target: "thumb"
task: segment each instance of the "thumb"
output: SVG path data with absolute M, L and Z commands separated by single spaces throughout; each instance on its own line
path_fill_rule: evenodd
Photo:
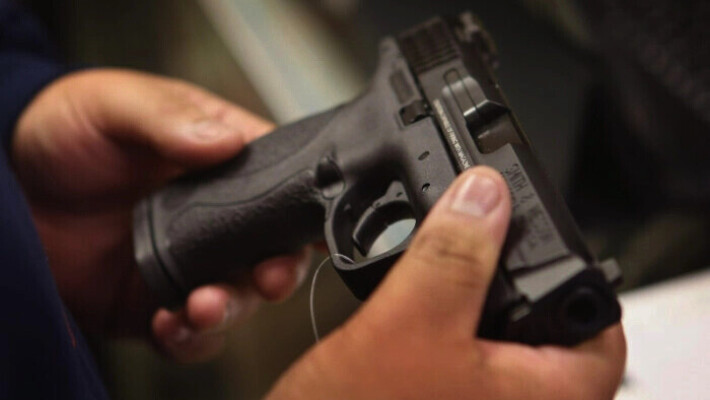
M 249 141 L 267 132 L 272 128 L 271 124 L 204 90 L 184 82 L 137 72 L 117 70 L 98 70 L 90 73 L 82 82 L 86 89 L 94 91 L 95 95 L 83 97 L 91 99 L 88 105 L 90 121 L 97 131 L 119 140 L 138 143 L 146 146 L 164 160 L 182 167 L 197 167 L 211 165 L 232 157 Z
M 412 324 L 420 324 L 453 333 L 463 333 L 470 336 L 477 326 L 490 282 L 495 270 L 510 218 L 510 196 L 505 180 L 494 170 L 487 167 L 476 167 L 461 174 L 432 209 L 415 236 L 408 250 L 394 267 L 373 300 L 380 303 L 381 308 L 390 309 L 396 319 Z

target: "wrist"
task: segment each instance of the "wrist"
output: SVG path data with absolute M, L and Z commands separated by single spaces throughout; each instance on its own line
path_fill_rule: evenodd
M 342 400 L 364 398 L 353 391 L 358 386 L 350 384 L 353 379 L 363 379 L 362 371 L 354 371 L 353 365 L 346 359 L 348 351 L 339 344 L 343 342 L 342 329 L 334 332 L 304 355 L 284 373 L 266 397 L 266 400 L 301 400 L 331 399 L 336 398 Z

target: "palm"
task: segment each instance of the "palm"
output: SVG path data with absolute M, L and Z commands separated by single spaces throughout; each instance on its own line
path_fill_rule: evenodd
M 53 102 L 55 107 L 33 107 L 42 114 L 27 116 L 18 127 L 13 154 L 18 172 L 32 207 L 34 218 L 47 253 L 61 295 L 76 317 L 86 326 L 103 330 L 136 332 L 147 329 L 152 308 L 132 257 L 131 230 L 131 211 L 135 200 L 179 169 L 137 144 L 104 135 L 90 118 L 81 100 L 62 94 L 61 87 L 44 93 L 36 102 Z M 65 113 L 65 109 L 75 109 L 74 113 Z
M 252 291 L 236 292 L 233 288 L 222 285 L 205 287 L 192 292 L 184 310 L 179 313 L 157 312 L 132 257 L 132 210 L 136 201 L 163 183 L 189 169 L 210 165 L 234 156 L 244 144 L 270 130 L 270 124 L 206 92 L 184 83 L 132 72 L 96 70 L 68 76 L 48 86 L 25 110 L 16 128 L 12 152 L 16 171 L 26 193 L 61 296 L 78 321 L 86 328 L 115 333 L 146 333 L 151 325 L 157 341 L 162 342 L 186 329 L 199 333 L 222 324 L 231 300 L 239 302 L 245 317 L 256 299 Z M 299 264 L 303 266 L 305 259 L 300 255 L 271 260 L 255 268 L 253 275 L 254 285 L 260 295 L 268 299 L 284 298 L 296 287 Z M 192 348 L 180 358 L 185 360 L 199 358 L 219 347 L 213 338 L 199 349 Z

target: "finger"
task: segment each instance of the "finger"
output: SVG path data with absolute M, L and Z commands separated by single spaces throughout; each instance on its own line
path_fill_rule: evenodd
M 601 399 L 605 398 L 612 399 L 622 380 L 626 362 L 627 350 L 625 336 L 621 324 L 616 324 L 600 333 L 597 337 L 585 342 L 573 349 L 574 354 L 567 352 L 562 353 L 559 365 L 561 370 L 569 371 L 572 375 L 571 379 L 577 382 L 584 382 L 581 388 L 585 396 L 576 398 Z M 546 348 L 545 351 L 558 355 L 554 348 Z M 556 361 L 553 355 L 553 362 Z
M 274 130 L 275 126 L 273 123 L 251 113 L 239 107 L 233 107 L 231 112 L 222 114 L 221 119 L 227 125 L 234 127 L 240 127 L 244 134 L 244 140 L 248 143 Z
M 197 335 L 187 324 L 185 316 L 183 312 L 172 312 L 165 309 L 160 309 L 154 316 L 152 324 L 154 336 L 154 342 L 157 348 L 166 356 L 179 362 L 186 363 L 206 361 L 214 357 L 223 349 L 226 334 L 222 333 Z
M 414 323 L 423 324 L 457 334 L 462 333 L 469 336 L 475 331 L 488 288 L 504 239 L 510 216 L 510 201 L 508 189 L 503 179 L 495 170 L 485 167 L 476 167 L 461 174 L 433 208 L 419 229 L 408 250 L 395 266 L 383 284 L 377 300 L 382 307 L 390 309 L 393 314 L 409 324 Z
M 225 331 L 250 317 L 255 311 L 259 303 L 258 295 L 251 290 L 247 289 L 237 290 L 224 284 L 205 286 L 196 289 L 190 294 L 185 305 L 186 323 L 197 333 L 212 333 Z
M 304 281 L 309 268 L 312 256 L 312 251 L 309 246 L 297 254 L 275 258 L 263 262 L 256 266 L 253 271 L 253 278 L 256 288 L 264 299 L 271 301 L 280 301 L 290 296 Z
M 94 72 L 94 78 L 81 80 L 83 85 L 93 85 L 94 96 L 84 96 L 91 99 L 91 103 L 86 105 L 91 123 L 100 132 L 107 132 L 118 139 L 144 143 L 165 159 L 186 167 L 203 166 L 217 163 L 233 156 L 250 140 L 270 129 L 271 124 L 220 98 L 190 84 L 146 74 L 116 70 L 101 70 Z M 113 81 L 112 91 L 102 91 L 100 82 Z
M 626 343 L 621 325 L 617 324 L 605 330 L 594 338 L 574 348 L 565 348 L 550 346 L 535 348 L 519 344 L 492 342 L 481 342 L 487 368 L 490 373 L 490 383 L 497 388 L 493 391 L 501 394 L 502 398 L 563 398 L 586 399 L 612 399 L 623 378 L 626 356 Z
M 258 295 L 250 291 L 238 291 L 225 285 L 214 285 L 201 287 L 193 291 L 188 298 L 184 309 L 178 312 L 171 312 L 163 309 L 158 311 L 153 320 L 153 330 L 155 341 L 164 353 L 179 361 L 186 362 L 203 361 L 215 356 L 222 348 L 227 331 L 253 314 L 259 303 Z

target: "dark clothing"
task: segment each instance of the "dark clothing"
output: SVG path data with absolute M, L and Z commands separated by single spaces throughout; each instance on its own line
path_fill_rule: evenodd
M 0 399 L 85 399 L 108 398 L 89 350 L 83 338 L 60 298 L 39 239 L 31 218 L 27 203 L 12 172 L 9 155 L 13 129 L 19 115 L 37 92 L 47 84 L 67 71 L 58 61 L 46 34 L 34 19 L 7 0 L 0 0 L 0 135 L 2 146 L 0 155 Z

